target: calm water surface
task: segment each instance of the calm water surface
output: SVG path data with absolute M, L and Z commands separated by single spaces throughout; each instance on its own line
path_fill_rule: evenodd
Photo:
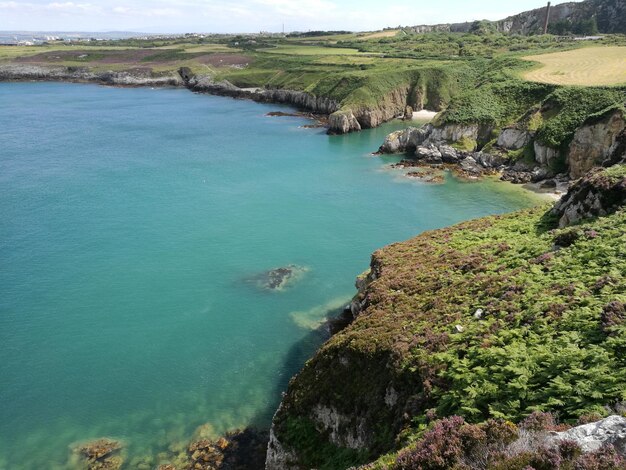
M 271 118 L 264 115 L 281 107 L 188 93 L 184 90 L 121 89 L 69 84 L 23 83 L 0 85 L 0 469 L 66 468 L 71 443 L 105 435 L 126 440 L 130 459 L 166 451 L 173 443 L 187 441 L 201 424 L 217 433 L 249 424 L 267 425 L 289 378 L 325 338 L 312 329 L 331 311 L 351 298 L 355 276 L 367 268 L 371 251 L 426 230 L 487 214 L 506 212 L 536 203 L 535 197 L 500 183 L 463 183 L 450 178 L 442 185 L 417 184 L 384 167 L 398 158 L 371 157 L 394 124 L 352 135 L 329 137 L 322 130 L 300 128 L 309 121 L 298 118 Z M 265 270 L 293 263 L 309 269 L 299 282 L 283 292 L 266 292 L 245 279 Z

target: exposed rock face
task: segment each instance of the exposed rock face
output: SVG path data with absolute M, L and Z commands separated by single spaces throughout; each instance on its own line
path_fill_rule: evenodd
M 286 449 L 278 439 L 273 428 L 270 431 L 269 441 L 267 449 L 265 465 L 265 470 L 285 470 L 298 469 L 296 454 L 292 451 Z M 282 403 L 276 413 L 277 414 L 281 411 Z
M 613 212 L 626 203 L 626 168 L 622 165 L 617 165 L 605 170 L 601 169 L 593 170 L 586 176 L 575 183 L 564 197 L 553 208 L 552 213 L 558 217 L 559 227 L 564 227 L 588 218 L 607 215 Z
M 559 156 L 559 150 L 551 147 L 546 146 L 536 141 L 535 141 L 533 145 L 535 153 L 535 159 L 539 164 L 546 165 L 550 165 L 552 162 L 557 160 Z
M 509 150 L 517 150 L 522 148 L 530 142 L 532 138 L 531 134 L 525 130 L 521 130 L 513 127 L 511 128 L 506 128 L 502 131 L 498 137 L 496 146 Z
M 352 425 L 354 418 L 340 413 L 336 408 L 319 404 L 313 409 L 312 418 L 316 424 L 318 429 L 329 434 L 329 441 L 335 445 L 352 449 L 358 449 L 364 447 L 368 441 L 367 432 L 367 427 L 364 419 L 357 419 L 356 425 Z
M 358 108 L 353 110 L 354 115 L 360 124 L 360 128 L 373 128 L 400 115 L 404 114 L 406 108 L 409 92 L 409 85 L 395 89 L 380 100 L 376 107 L 370 108 Z M 330 130 L 334 131 L 331 125 Z
M 339 109 L 339 104 L 328 98 L 320 97 L 304 92 L 291 90 L 277 89 L 260 89 L 250 90 L 240 88 L 225 80 L 217 82 L 210 76 L 197 76 L 193 75 L 186 68 L 180 68 L 179 73 L 184 80 L 187 87 L 193 91 L 198 92 L 203 92 L 230 97 L 251 99 L 259 102 L 280 103 L 287 104 L 316 113 L 323 114 L 331 114 Z
M 577 129 L 568 150 L 567 161 L 571 178 L 578 178 L 582 176 L 595 166 L 599 166 L 611 155 L 618 136 L 626 127 L 626 122 L 622 113 L 619 109 L 605 116 L 598 121 L 587 123 Z
M 379 149 L 378 152 L 383 154 L 394 153 L 412 152 L 428 138 L 432 130 L 432 126 L 430 124 L 419 128 L 411 127 L 391 133 L 386 138 L 383 144 Z
M 424 160 L 428 163 L 438 164 L 442 162 L 442 154 L 439 150 L 438 147 L 433 144 L 428 144 L 423 146 L 418 146 L 415 151 L 415 155 L 418 160 Z
M 429 138 L 430 141 L 438 141 L 457 142 L 466 139 L 477 141 L 482 133 L 479 125 L 477 124 L 466 125 L 458 124 L 447 124 L 443 126 L 434 128 Z
M 180 68 L 179 73 L 184 80 L 187 87 L 194 91 L 203 92 L 240 98 L 246 98 L 262 102 L 285 103 L 317 113 L 329 115 L 329 134 L 343 134 L 367 128 L 372 128 L 410 111 L 412 117 L 412 109 L 407 109 L 407 102 L 409 91 L 409 86 L 401 87 L 391 92 L 381 100 L 377 106 L 370 108 L 340 109 L 339 103 L 326 97 L 321 97 L 300 91 L 276 89 L 265 89 L 251 90 L 241 89 L 226 81 L 216 82 L 209 76 L 194 76 L 187 68 Z
M 564 20 L 573 23 L 596 16 L 599 32 L 604 33 L 626 33 L 626 24 L 623 20 L 626 15 L 626 4 L 621 0 L 589 0 L 581 2 L 572 2 L 553 5 L 550 11 L 550 23 Z M 498 21 L 490 22 L 496 30 L 506 33 L 527 35 L 541 33 L 544 25 L 546 10 L 545 5 L 544 7 L 520 13 Z M 441 32 L 469 32 L 475 24 L 471 22 L 460 23 L 431 25 L 422 25 L 411 27 L 412 31 L 418 33 Z
M 82 67 L 47 67 L 32 65 L 0 65 L 0 81 L 40 80 L 53 81 L 90 82 L 120 86 L 182 86 L 184 81 L 177 75 L 165 75 L 155 74 L 148 70 L 138 69 L 120 72 L 111 71 L 101 72 L 94 72 Z
M 604 445 L 613 445 L 618 454 L 626 458 L 626 418 L 614 415 L 600 421 L 575 427 L 567 431 L 554 433 L 550 436 L 549 441 L 554 444 L 563 441 L 573 441 L 577 443 L 584 452 L 592 452 L 598 450 Z
M 345 134 L 353 131 L 357 131 L 361 130 L 361 126 L 359 122 L 351 111 L 338 111 L 333 113 L 329 117 L 329 133 L 334 134 Z

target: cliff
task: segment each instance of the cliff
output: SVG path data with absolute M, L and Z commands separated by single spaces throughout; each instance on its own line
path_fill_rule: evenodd
M 623 19 L 626 15 L 626 4 L 620 0 L 587 0 L 580 2 L 570 2 L 553 5 L 550 10 L 550 24 L 562 22 L 569 25 L 575 25 L 595 17 L 599 33 L 614 33 L 626 34 L 626 23 Z M 496 31 L 511 34 L 529 35 L 542 33 L 546 15 L 546 6 L 527 11 L 493 22 L 488 21 L 414 26 L 410 28 L 413 32 L 419 33 L 442 32 L 456 32 L 467 33 L 486 26 Z
M 624 314 L 626 263 L 623 240 L 626 217 L 621 196 L 626 179 L 621 165 L 597 172 L 592 182 L 603 210 L 576 205 L 589 185 L 575 185 L 554 214 L 542 207 L 478 220 L 423 234 L 409 241 L 393 244 L 374 253 L 369 272 L 358 281 L 359 291 L 351 306 L 355 321 L 328 341 L 291 382 L 274 420 L 265 468 L 345 468 L 367 462 L 407 445 L 407 435 L 420 434 L 431 418 L 461 415 L 471 424 L 493 418 L 520 421 L 537 409 L 555 412 L 566 421 L 591 413 L 605 413 L 603 406 L 623 399 L 626 386 L 626 318 Z M 580 226 L 565 226 L 558 215 L 575 206 Z M 394 468 L 423 468 L 403 465 Z
M 34 65 L 0 64 L 0 81 L 24 81 L 35 80 L 81 82 L 89 82 L 119 86 L 182 86 L 183 82 L 178 74 L 171 73 L 160 74 L 146 71 L 139 68 L 122 71 L 94 71 L 85 67 L 44 66 Z
M 588 173 L 591 169 L 623 161 L 626 157 L 626 123 L 622 109 L 611 109 L 586 121 L 574 131 L 572 141 L 561 153 L 560 149 L 546 146 L 536 139 L 536 133 L 522 127 L 509 127 L 502 130 L 497 137 L 477 150 L 480 142 L 486 142 L 495 132 L 490 126 L 448 124 L 438 127 L 429 125 L 418 128 L 412 127 L 389 134 L 377 152 L 384 154 L 402 153 L 411 155 L 412 160 L 404 160 L 415 165 L 458 164 L 461 170 L 471 169 L 475 176 L 496 171 L 501 172 L 503 179 L 517 183 L 537 182 L 557 177 L 561 180 L 576 179 Z
M 312 87 L 302 90 L 292 90 L 269 88 L 240 88 L 225 80 L 217 81 L 210 75 L 195 75 L 189 68 L 180 68 L 179 73 L 187 87 L 193 91 L 250 99 L 261 102 L 286 103 L 311 112 L 329 115 L 329 134 L 343 134 L 363 129 L 376 127 L 385 122 L 404 114 L 407 106 L 418 111 L 427 107 L 436 110 L 443 109 L 460 88 L 459 78 L 467 69 L 463 66 L 458 67 L 445 66 L 382 74 L 361 74 L 355 77 L 343 77 L 329 76 L 322 79 Z

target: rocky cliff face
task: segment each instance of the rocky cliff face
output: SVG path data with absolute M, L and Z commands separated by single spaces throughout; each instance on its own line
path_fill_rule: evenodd
M 329 134 L 344 134 L 366 128 L 373 128 L 405 112 L 409 90 L 409 86 L 402 87 L 392 91 L 374 107 L 348 107 L 340 109 L 340 104 L 335 101 L 325 97 L 320 97 L 304 92 L 289 90 L 265 89 L 251 90 L 241 89 L 226 81 L 216 82 L 209 76 L 193 76 L 186 70 L 181 69 L 180 73 L 188 87 L 193 91 L 210 93 L 228 96 L 252 99 L 258 101 L 290 104 L 303 109 L 317 113 L 329 115 Z
M 553 5 L 550 11 L 550 22 L 565 21 L 574 23 L 594 17 L 597 21 L 599 32 L 604 33 L 626 33 L 626 21 L 622 20 L 626 17 L 626 4 L 621 0 L 587 0 L 582 2 L 572 2 Z M 546 7 L 544 7 L 520 13 L 498 21 L 490 22 L 496 30 L 506 33 L 527 35 L 532 34 L 542 34 L 546 12 Z M 472 22 L 461 23 L 430 25 L 422 25 L 410 27 L 412 31 L 418 33 L 441 32 L 469 32 L 473 26 Z
M 211 76 L 199 76 L 193 75 L 190 70 L 184 68 L 179 70 L 180 75 L 189 89 L 196 92 L 202 92 L 231 97 L 251 99 L 259 102 L 278 103 L 289 104 L 302 109 L 321 114 L 330 114 L 335 112 L 339 107 L 338 103 L 330 99 L 323 97 L 318 97 L 308 93 L 299 91 L 278 89 L 243 89 L 238 87 L 227 81 L 214 81 Z
M 559 226 L 563 227 L 574 224 L 589 218 L 603 216 L 614 212 L 626 203 L 626 168 L 622 165 L 616 165 L 606 169 L 595 169 L 574 184 L 568 193 L 555 205 L 552 212 L 558 219 Z
M 367 463 L 388 452 L 398 451 L 405 431 L 436 416 L 444 418 L 458 413 L 474 423 L 497 417 L 517 423 L 537 408 L 548 409 L 570 420 L 620 399 L 626 383 L 624 355 L 613 346 L 624 339 L 624 306 L 619 300 L 626 277 L 626 259 L 617 255 L 623 247 L 623 229 L 626 218 L 626 167 L 618 164 L 579 181 L 553 215 L 568 213 L 567 223 L 575 222 L 571 214 L 585 216 L 605 215 L 579 228 L 555 228 L 553 216 L 541 208 L 467 222 L 450 228 L 425 233 L 413 239 L 386 247 L 373 254 L 369 272 L 357 281 L 359 291 L 353 303 L 355 321 L 330 339 L 292 380 L 273 421 L 272 437 L 265 468 L 269 469 L 347 468 Z M 436 468 L 405 465 L 407 457 L 418 459 L 425 456 L 411 449 L 385 461 L 386 468 Z M 594 441 L 609 431 L 594 432 Z M 500 421 L 507 430 L 513 426 Z
M 621 157 L 617 155 L 612 155 L 618 151 L 616 144 L 618 137 L 626 129 L 626 122 L 623 110 L 613 110 L 607 114 L 589 121 L 577 129 L 568 150 L 567 161 L 571 178 L 579 178 L 586 174 L 593 167 L 602 165 L 607 159 Z
M 111 71 L 95 72 L 86 68 L 76 67 L 47 67 L 31 65 L 0 65 L 0 81 L 12 81 L 35 80 L 80 82 L 91 82 L 117 86 L 183 86 L 183 80 L 176 74 L 155 74 L 150 71 L 139 69 L 120 72 Z

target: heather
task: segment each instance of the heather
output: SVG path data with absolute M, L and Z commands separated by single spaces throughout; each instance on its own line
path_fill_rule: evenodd
M 546 206 L 502 216 L 489 217 L 426 233 L 405 242 L 391 245 L 373 254 L 368 288 L 360 297 L 364 307 L 354 324 L 330 340 L 293 382 L 275 422 L 282 441 L 297 448 L 293 422 L 295 415 L 304 428 L 308 421 L 306 410 L 318 403 L 333 407 L 338 413 L 352 418 L 344 423 L 347 430 L 364 424 L 371 431 L 360 436 L 369 443 L 354 463 L 360 463 L 396 447 L 427 425 L 430 416 L 458 416 L 471 425 L 495 421 L 516 423 L 537 412 L 552 412 L 564 423 L 606 414 L 606 406 L 626 399 L 626 326 L 624 308 L 626 301 L 626 213 L 622 208 L 607 216 L 591 219 L 573 227 L 557 228 L 557 222 Z M 333 468 L 331 448 L 322 454 L 302 452 L 309 464 L 322 468 Z M 622 166 L 594 174 L 594 180 L 622 180 Z M 309 426 L 310 442 L 328 442 L 328 436 Z M 530 460 L 517 456 L 516 461 L 535 468 Z M 442 455 L 457 451 L 442 449 Z

